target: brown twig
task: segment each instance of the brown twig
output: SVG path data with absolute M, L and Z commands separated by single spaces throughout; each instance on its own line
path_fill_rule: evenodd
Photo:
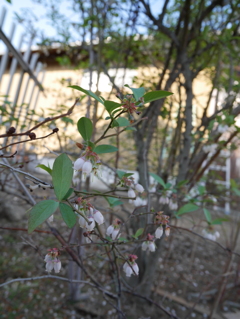
M 74 108 L 79 101 L 77 98 L 73 105 L 66 113 L 58 115 L 58 116 L 53 117 L 49 117 L 44 120 L 36 125 L 30 129 L 24 132 L 20 133 L 7 134 L 7 133 L 0 135 L 0 138 L 7 137 L 19 136 L 28 135 L 34 130 L 35 130 L 42 125 L 47 123 L 58 119 L 63 117 L 68 116 L 72 113 Z

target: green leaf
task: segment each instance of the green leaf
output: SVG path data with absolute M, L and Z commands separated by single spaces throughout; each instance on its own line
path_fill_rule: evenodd
M 67 200 L 72 194 L 74 190 L 73 188 L 69 188 L 69 189 L 65 195 L 62 200 Z
M 103 100 L 95 94 L 89 90 L 86 90 L 78 86 L 74 85 L 73 86 L 69 86 L 69 87 L 77 90 L 82 92 L 98 101 L 102 104 L 104 104 Z
M 128 86 L 127 84 L 123 86 L 127 87 L 132 90 L 134 96 L 137 102 L 143 95 L 144 97 L 145 89 L 144 87 L 137 88 L 133 88 L 129 87 L 129 84 Z
M 31 209 L 28 224 L 28 233 L 30 233 L 32 232 L 40 225 L 52 215 L 57 209 L 59 205 L 59 203 L 55 201 L 51 200 L 45 200 L 38 203 Z
M 63 153 L 59 156 L 56 159 L 53 166 L 52 175 L 53 184 L 55 193 L 58 199 L 58 200 L 62 200 L 64 198 L 68 191 L 71 185 L 73 174 L 72 162 L 68 157 L 67 155 Z
M 99 145 L 95 147 L 93 151 L 98 154 L 109 153 L 115 152 L 118 151 L 118 150 L 119 149 L 114 146 L 110 145 L 106 145 L 102 144 L 104 145 Z
M 117 174 L 120 179 L 122 179 L 122 178 L 126 173 L 126 172 L 119 170 L 117 170 Z
M 85 141 L 89 141 L 91 138 L 93 131 L 93 125 L 90 119 L 85 117 L 81 117 L 83 118 L 80 118 L 77 124 L 78 130 L 81 135 Z
M 187 203 L 189 204 L 186 204 L 180 208 L 176 214 L 176 216 L 180 216 L 180 215 L 194 211 L 200 208 L 196 205 L 191 203 Z
M 52 175 L 52 169 L 51 168 L 46 166 L 47 165 L 41 164 L 40 164 L 35 167 L 38 167 L 46 171 L 51 175 Z
M 59 206 L 60 211 L 63 219 L 69 228 L 71 228 L 76 224 L 77 218 L 76 214 L 74 212 L 70 206 L 64 203 L 60 203 Z
M 111 101 L 104 101 L 104 105 L 109 114 L 111 115 L 112 111 L 113 111 L 121 106 L 121 104 Z
M 105 198 L 108 203 L 110 207 L 114 207 L 120 205 L 124 204 L 123 203 L 123 202 L 116 198 L 110 197 L 105 197 Z
M 129 130 L 132 131 L 136 131 L 138 130 L 134 127 L 126 127 L 125 131 Z
M 205 186 L 199 185 L 198 187 L 198 191 L 200 195 L 203 195 L 204 194 L 206 190 Z
M 120 118 L 116 119 L 117 122 L 119 127 L 129 126 L 130 124 L 129 120 L 123 117 L 118 117 Z
M 137 238 L 143 234 L 144 228 L 141 228 L 137 230 L 134 236 L 136 238 Z
M 240 196 L 240 190 L 236 189 L 238 188 L 233 188 L 234 193 L 238 196 Z
M 212 218 L 211 219 L 211 214 L 209 210 L 205 208 L 203 208 L 203 209 L 206 219 L 209 224 L 211 224 Z
M 149 103 L 156 100 L 167 97 L 168 96 L 173 94 L 173 93 L 165 91 L 154 91 L 146 93 L 143 97 L 144 97 L 144 104 L 147 103 Z
M 220 218 L 214 219 L 215 220 L 211 221 L 211 225 L 220 225 L 223 223 L 221 222 L 227 221 L 225 222 L 230 221 L 230 219 L 226 217 L 224 218 Z
M 162 178 L 157 175 L 158 174 L 153 173 L 149 173 L 151 177 L 152 176 L 160 185 L 162 185 L 165 190 L 167 188 L 165 183 Z

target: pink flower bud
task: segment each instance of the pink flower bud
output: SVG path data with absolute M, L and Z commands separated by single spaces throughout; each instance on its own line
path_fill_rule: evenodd
M 135 186 L 135 190 L 141 193 L 144 192 L 144 189 L 142 185 L 140 184 L 136 184 Z
M 81 157 L 82 158 L 78 158 L 74 163 L 73 169 L 78 171 L 82 169 L 84 162 L 85 164 L 85 159 Z
M 92 163 L 90 161 L 86 161 L 83 165 L 82 167 L 82 171 L 83 173 L 88 175 L 89 174 L 91 173 L 93 166 L 92 168 Z

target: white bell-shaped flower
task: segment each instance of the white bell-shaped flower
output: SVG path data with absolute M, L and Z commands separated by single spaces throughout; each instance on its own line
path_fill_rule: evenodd
M 82 158 L 78 158 L 74 163 L 73 169 L 78 171 L 82 169 L 84 162 L 85 164 L 85 159 L 81 157 Z
M 95 221 L 96 222 L 100 225 L 104 223 L 104 218 L 100 211 L 96 210 L 93 212 L 93 217 Z
M 141 193 L 144 192 L 144 189 L 142 185 L 137 183 L 135 186 L 135 189 L 136 191 Z
M 128 193 L 128 197 L 131 198 L 135 198 L 136 196 L 136 195 L 133 189 L 131 188 L 129 188 Z
M 88 217 L 88 222 L 86 222 L 86 226 L 84 227 L 88 230 L 86 231 L 92 231 L 93 230 L 95 226 L 95 222 L 93 218 L 94 217 L 90 217 L 89 219 Z
M 111 235 L 113 240 L 118 239 L 116 238 L 120 236 L 120 235 L 119 231 L 120 233 L 120 229 L 118 228 L 116 229 L 114 229 Z
M 163 228 L 164 227 L 160 226 L 156 229 L 155 233 L 155 237 L 157 238 L 161 238 L 163 234 Z
M 83 165 L 82 168 L 82 172 L 87 175 L 91 173 L 93 167 L 91 162 L 90 161 L 86 161 Z
M 108 227 L 106 231 L 106 235 L 109 236 L 113 233 L 114 229 L 114 227 L 115 226 L 112 225 L 108 226 Z

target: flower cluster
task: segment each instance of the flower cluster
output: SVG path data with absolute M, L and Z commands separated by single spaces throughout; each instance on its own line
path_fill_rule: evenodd
M 160 204 L 165 205 L 167 204 L 171 210 L 177 210 L 178 208 L 177 198 L 176 195 L 171 193 L 171 191 L 168 191 L 164 193 L 160 196 L 159 201 Z M 173 197 L 170 197 L 171 196 Z
M 117 94 L 117 96 L 121 101 L 123 110 L 127 112 L 128 113 L 130 118 L 133 119 L 132 114 L 135 113 L 138 115 L 142 112 L 137 111 L 137 107 L 142 106 L 144 102 L 144 98 L 142 96 L 137 102 L 133 94 L 129 94 L 122 96 L 121 94 Z
M 132 274 L 137 275 L 139 274 L 139 269 L 137 263 L 135 261 L 138 257 L 135 255 L 131 255 L 131 253 L 128 257 L 128 258 L 127 262 L 124 263 L 123 268 L 124 271 L 127 277 L 130 277 Z
M 165 216 L 161 210 L 159 213 L 158 211 L 155 217 L 155 224 L 159 225 L 155 232 L 155 237 L 157 238 L 161 238 L 163 234 L 163 226 L 165 226 L 165 235 L 168 237 L 170 233 L 169 218 L 170 217 L 166 215 Z
M 101 164 L 101 162 L 98 155 L 94 152 L 92 151 L 91 147 L 87 147 L 83 155 L 74 162 L 73 169 L 77 171 L 82 171 L 84 175 L 88 175 L 92 172 L 96 173 L 98 169 Z
M 46 263 L 46 270 L 49 274 L 54 268 L 55 273 L 59 273 L 61 268 L 61 262 L 58 257 L 59 255 L 59 250 L 56 248 L 51 248 L 53 249 L 48 249 L 49 253 L 46 255 L 44 260 Z
M 215 229 L 211 226 L 210 225 L 207 229 L 203 229 L 203 231 L 202 232 L 204 237 L 211 240 L 216 241 L 220 236 L 219 232 L 214 230 Z
M 112 225 L 110 225 L 107 229 L 106 234 L 107 236 L 111 236 L 113 240 L 118 239 L 116 238 L 120 236 L 120 231 L 121 221 L 119 219 L 115 219 Z
M 92 206 L 87 200 L 83 199 L 81 197 L 76 200 L 75 208 L 79 211 L 80 211 L 82 215 L 80 215 L 79 220 L 80 227 L 86 229 L 88 233 L 89 235 L 90 233 L 88 232 L 92 232 L 96 225 L 96 222 L 99 226 L 100 225 L 104 223 L 104 218 L 100 211 L 99 211 Z M 86 238 L 91 238 L 90 236 L 86 236 Z

